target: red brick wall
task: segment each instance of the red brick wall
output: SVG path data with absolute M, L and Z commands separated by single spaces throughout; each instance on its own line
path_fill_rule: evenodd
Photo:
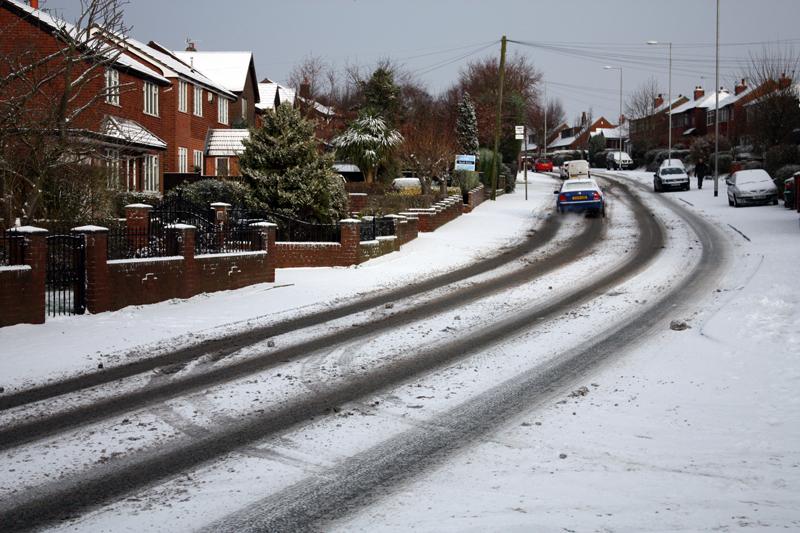
M 303 267 L 319 267 L 346 266 L 358 264 L 360 260 L 360 222 L 356 220 L 346 220 L 341 222 L 341 238 L 339 243 L 286 242 L 276 243 L 276 267 L 280 268 Z
M 365 193 L 348 193 L 348 213 L 359 213 L 364 212 L 367 207 L 368 201 L 368 195 Z
M 21 323 L 43 323 L 45 319 L 46 242 L 45 238 L 46 232 L 31 234 L 24 234 L 25 242 L 24 266 L 0 267 L 0 327 Z

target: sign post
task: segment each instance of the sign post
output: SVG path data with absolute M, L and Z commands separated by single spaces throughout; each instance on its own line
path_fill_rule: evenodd
M 522 159 L 523 163 L 523 167 L 525 186 L 525 200 L 528 201 L 528 191 L 527 170 L 528 162 L 527 158 L 528 154 L 527 143 L 527 137 L 526 126 L 522 125 L 516 125 L 515 128 L 515 139 L 523 140 L 524 149 L 522 154 L 524 154 Z

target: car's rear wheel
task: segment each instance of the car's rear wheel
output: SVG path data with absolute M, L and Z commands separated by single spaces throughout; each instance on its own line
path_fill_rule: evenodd
M 738 200 L 735 194 L 734 193 L 733 200 L 733 206 L 737 208 L 741 206 L 740 202 Z

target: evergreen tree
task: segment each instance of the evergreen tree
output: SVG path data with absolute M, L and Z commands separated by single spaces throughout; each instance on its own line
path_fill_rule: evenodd
M 394 74 L 391 69 L 383 67 L 379 67 L 373 73 L 369 80 L 362 83 L 363 98 L 364 100 L 362 110 L 365 114 L 381 116 L 391 127 L 397 122 L 400 106 L 400 88 L 395 84 Z
M 303 220 L 326 223 L 338 220 L 347 213 L 347 199 L 342 179 L 333 169 L 331 156 L 320 156 L 317 150 L 317 142 L 314 136 L 314 125 L 290 106 L 284 105 L 265 114 L 263 127 L 251 131 L 250 139 L 244 141 L 245 149 L 240 158 L 240 166 L 244 174 L 251 176 L 255 182 L 256 197 L 271 210 Z
M 373 183 L 378 165 L 388 160 L 393 152 L 403 141 L 402 135 L 397 131 L 389 127 L 383 119 L 377 116 L 366 114 L 352 122 L 344 132 L 333 140 L 339 157 L 350 161 L 358 166 L 361 170 L 367 183 Z
M 458 105 L 458 113 L 456 127 L 457 142 L 459 153 L 467 155 L 477 154 L 479 148 L 478 135 L 478 126 L 475 108 L 468 92 L 465 91 Z

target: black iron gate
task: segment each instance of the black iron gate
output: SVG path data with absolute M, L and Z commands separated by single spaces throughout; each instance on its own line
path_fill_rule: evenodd
M 85 266 L 85 243 L 83 235 L 73 235 L 56 234 L 47 237 L 46 297 L 46 309 L 48 316 L 83 314 L 86 308 L 85 295 L 86 291 Z

